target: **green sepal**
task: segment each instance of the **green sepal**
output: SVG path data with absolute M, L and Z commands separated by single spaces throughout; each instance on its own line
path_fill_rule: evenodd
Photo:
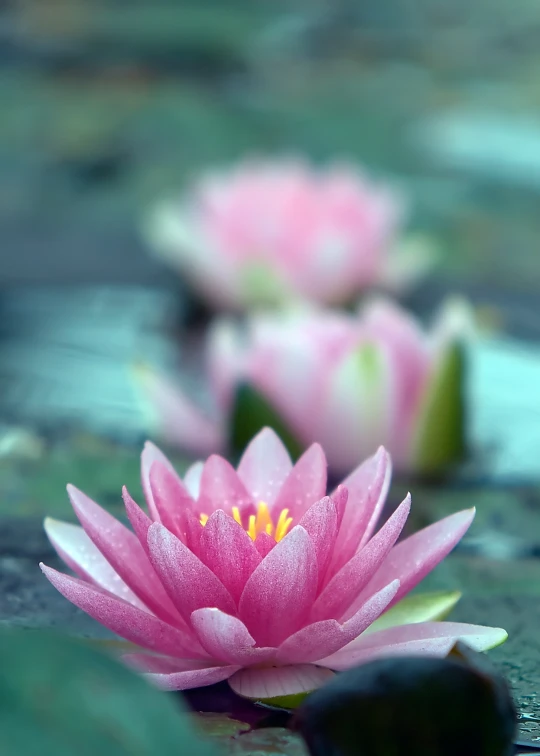
M 229 423 L 229 448 L 235 457 L 239 457 L 253 437 L 264 427 L 270 427 L 275 431 L 284 444 L 294 461 L 302 454 L 304 448 L 280 416 L 267 400 L 255 389 L 249 384 L 243 383 L 237 386 L 234 398 Z
M 443 356 L 427 390 L 421 410 L 412 465 L 414 470 L 422 475 L 431 476 L 435 475 L 463 459 L 466 451 L 465 432 L 466 411 L 465 402 L 465 355 L 463 345 L 456 341 L 447 350 Z

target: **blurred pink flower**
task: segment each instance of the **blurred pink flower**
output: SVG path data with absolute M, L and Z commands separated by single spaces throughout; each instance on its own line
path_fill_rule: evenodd
M 392 303 L 383 300 L 371 302 L 354 315 L 335 311 L 303 310 L 251 315 L 245 328 L 228 319 L 217 320 L 211 328 L 206 345 L 207 384 L 211 395 L 206 403 L 214 412 L 203 412 L 180 387 L 147 368 L 136 371 L 140 394 L 156 433 L 172 443 L 201 455 L 224 450 L 231 435 L 231 424 L 238 421 L 235 401 L 237 385 L 248 384 L 266 400 L 303 449 L 315 441 L 323 444 L 332 472 L 344 475 L 382 444 L 389 450 L 399 470 L 434 473 L 457 460 L 463 451 L 462 380 L 459 346 L 471 329 L 466 305 L 454 301 L 443 308 L 431 332 L 424 332 L 413 318 Z
M 381 285 L 399 289 L 414 280 L 432 263 L 432 253 L 422 240 L 398 242 L 403 213 L 401 200 L 389 188 L 372 183 L 352 166 L 334 166 L 324 170 L 314 168 L 303 160 L 245 161 L 229 170 L 210 172 L 194 183 L 182 199 L 160 203 L 151 214 L 146 227 L 146 235 L 152 247 L 183 274 L 194 288 L 212 307 L 236 309 L 301 300 L 323 303 L 344 303 L 368 288 Z
M 422 622 L 377 630 L 376 619 L 415 587 L 458 542 L 475 516 L 472 509 L 443 519 L 395 545 L 411 508 L 409 495 L 380 529 L 375 531 L 390 481 L 390 458 L 383 448 L 355 470 L 331 496 L 326 496 L 327 475 L 325 455 L 319 445 L 311 446 L 294 467 L 277 434 L 266 428 L 250 443 L 236 470 L 219 455 L 191 467 L 182 480 L 159 450 L 149 443 L 142 454 L 142 480 L 149 514 L 144 513 L 124 488 L 124 500 L 132 532 L 72 485 L 67 490 L 82 528 L 58 521 L 46 520 L 46 531 L 57 552 L 78 577 L 72 577 L 42 565 L 46 577 L 71 602 L 138 648 L 124 655 L 125 661 L 146 673 L 153 682 L 165 689 L 187 689 L 226 680 L 241 696 L 268 698 L 314 690 L 334 673 L 375 657 L 414 653 L 445 655 L 458 638 L 480 651 L 504 641 L 507 633 L 500 629 L 445 622 Z

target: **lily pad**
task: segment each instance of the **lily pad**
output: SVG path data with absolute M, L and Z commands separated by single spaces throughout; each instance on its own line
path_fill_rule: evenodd
M 308 756 L 308 752 L 303 740 L 299 735 L 284 728 L 268 728 L 263 730 L 257 730 L 241 735 L 230 742 L 225 752 L 233 756 L 244 754 L 248 756 Z
M 219 739 L 232 737 L 240 733 L 250 729 L 250 724 L 230 717 L 225 714 L 221 714 L 208 712 L 199 712 L 193 716 L 196 725 L 205 735 Z
M 363 634 L 367 634 L 395 626 L 422 622 L 443 620 L 450 613 L 461 597 L 461 593 L 457 591 L 440 591 L 408 595 L 376 620 Z

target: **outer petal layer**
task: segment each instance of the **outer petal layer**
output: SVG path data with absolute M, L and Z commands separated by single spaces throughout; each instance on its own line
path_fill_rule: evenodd
M 213 658 L 223 663 L 229 663 L 244 666 L 267 661 L 275 656 L 275 648 L 255 648 L 255 641 L 243 623 L 237 618 L 226 614 L 215 608 L 205 608 L 194 611 L 191 617 L 191 621 L 202 645 Z
M 44 526 L 49 540 L 66 565 L 83 579 L 142 609 L 146 609 L 145 606 L 118 575 L 90 539 L 83 529 L 79 526 L 55 520 L 51 518 L 46 518 Z
M 408 496 L 396 510 L 385 524 L 363 549 L 357 552 L 330 581 L 317 599 L 313 607 L 311 615 L 313 620 L 331 617 L 338 619 L 350 617 L 364 602 L 368 596 L 384 587 L 384 585 L 371 592 L 362 592 L 365 587 L 383 562 L 399 536 L 408 516 L 410 509 L 410 496 Z M 399 576 L 399 572 L 395 571 L 389 578 L 386 585 Z
M 334 670 L 344 670 L 375 658 L 406 655 L 445 656 L 457 641 L 461 640 L 475 650 L 484 651 L 501 644 L 506 640 L 507 634 L 504 629 L 448 622 L 427 622 L 390 628 L 358 638 L 336 653 L 318 662 L 320 664 Z
M 228 680 L 232 690 L 242 696 L 254 699 L 267 699 L 281 696 L 285 696 L 312 691 L 319 687 L 332 678 L 334 673 L 327 669 L 308 664 L 300 664 L 280 667 L 252 668 L 246 668 L 237 672 Z
M 138 645 L 168 655 L 192 658 L 206 655 L 194 638 L 183 631 L 164 622 L 152 614 L 127 603 L 96 587 L 40 564 L 42 571 L 58 591 L 74 604 L 113 632 Z
M 366 593 L 378 590 L 396 576 L 400 578 L 401 585 L 393 603 L 397 603 L 404 595 L 408 593 L 453 549 L 463 536 L 471 524 L 475 514 L 475 509 L 460 511 L 427 527 L 404 540 L 393 548 L 377 573 L 365 589 Z
M 387 607 L 399 588 L 399 581 L 395 580 L 391 584 L 369 599 L 350 620 L 342 624 L 333 619 L 320 621 L 307 626 L 288 638 L 278 649 L 277 660 L 284 663 L 315 662 L 319 659 L 334 653 L 360 635 Z

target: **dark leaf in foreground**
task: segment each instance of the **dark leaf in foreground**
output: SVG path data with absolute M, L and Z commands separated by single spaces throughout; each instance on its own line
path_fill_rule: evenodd
M 486 658 L 459 644 L 447 659 L 421 657 L 381 659 L 343 673 L 308 697 L 295 716 L 294 726 L 301 731 L 313 756 L 508 756 L 513 752 L 513 739 L 516 727 L 516 712 L 507 684 L 491 667 Z
M 2 630 L 0 637 L 0 752 L 3 756 L 127 756 L 178 756 L 183 753 L 195 756 L 215 756 L 219 753 L 213 745 L 202 737 L 192 719 L 181 706 L 178 699 L 153 689 L 142 679 L 119 663 L 81 641 L 37 631 Z

